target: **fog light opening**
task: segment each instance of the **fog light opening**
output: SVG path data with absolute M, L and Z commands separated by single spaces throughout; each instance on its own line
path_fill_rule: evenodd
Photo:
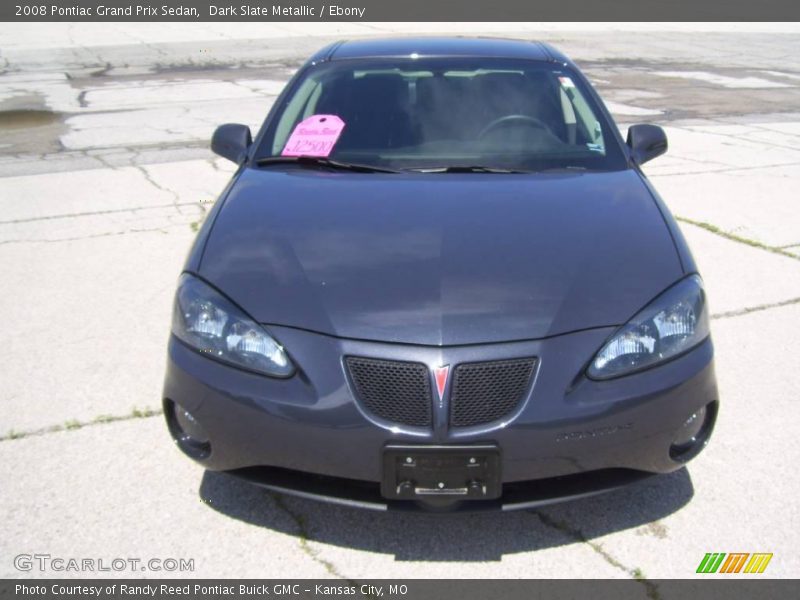
M 670 457 L 675 460 L 686 461 L 698 454 L 707 443 L 716 418 L 716 401 L 697 410 L 690 414 L 678 430 L 670 448 Z
M 164 410 L 169 430 L 175 442 L 182 451 L 191 457 L 197 459 L 205 459 L 211 454 L 211 446 L 208 434 L 192 413 L 172 400 L 166 399 Z

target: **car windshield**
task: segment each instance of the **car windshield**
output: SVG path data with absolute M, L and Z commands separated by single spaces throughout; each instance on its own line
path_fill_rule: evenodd
M 332 144 L 308 153 L 327 157 L 330 161 L 386 169 L 431 172 L 506 172 L 568 169 L 587 170 L 615 170 L 627 168 L 619 143 L 611 133 L 612 124 L 606 120 L 579 78 L 565 66 L 537 61 L 490 58 L 412 58 L 391 60 L 359 59 L 326 62 L 308 68 L 274 110 L 255 157 L 263 164 L 287 164 L 282 160 L 269 161 L 270 157 L 305 154 L 302 150 L 291 153 L 289 147 L 301 122 L 317 115 L 338 117 L 344 125 L 339 135 L 327 138 Z

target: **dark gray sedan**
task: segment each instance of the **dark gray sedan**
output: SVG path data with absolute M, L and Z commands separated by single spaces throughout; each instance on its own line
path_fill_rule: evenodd
M 551 46 L 532 42 L 482 39 L 396 39 L 336 43 L 315 54 L 288 83 L 253 141 L 246 125 L 224 124 L 213 134 L 212 149 L 239 166 L 199 233 L 178 283 L 163 400 L 168 427 L 179 448 L 206 468 L 226 471 L 271 489 L 370 508 L 515 509 L 589 495 L 680 468 L 707 444 L 719 406 L 707 307 L 701 279 L 679 227 L 639 167 L 667 150 L 666 134 L 656 125 L 634 125 L 624 142 L 598 95 L 574 64 Z

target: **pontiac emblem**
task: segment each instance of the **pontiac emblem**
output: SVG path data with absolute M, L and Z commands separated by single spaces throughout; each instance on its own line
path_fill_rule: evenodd
M 434 373 L 439 399 L 442 400 L 444 396 L 444 392 L 446 387 L 449 373 L 449 365 L 445 365 L 434 369 Z

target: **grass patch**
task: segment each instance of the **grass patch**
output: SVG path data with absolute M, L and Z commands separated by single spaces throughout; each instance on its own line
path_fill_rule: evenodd
M 190 222 L 190 228 L 194 233 L 198 232 L 206 216 L 207 212 L 206 204 L 210 204 L 213 203 L 213 200 L 201 200 L 198 205 L 202 214 L 202 218 L 196 221 Z
M 134 407 L 130 415 L 131 418 L 146 418 L 161 414 L 163 412 L 159 409 L 145 408 L 141 409 Z
M 104 414 L 98 416 L 94 418 L 92 422 L 97 424 L 108 423 L 113 422 L 120 419 L 120 417 L 112 415 Z

